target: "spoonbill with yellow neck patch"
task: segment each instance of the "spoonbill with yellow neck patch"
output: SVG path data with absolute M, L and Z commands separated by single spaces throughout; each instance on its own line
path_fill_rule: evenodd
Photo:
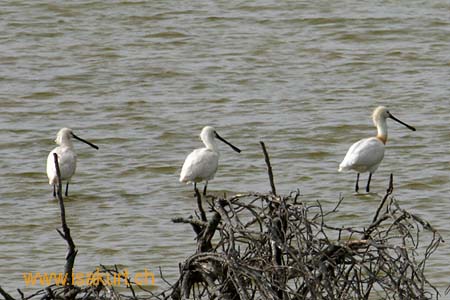
M 355 190 L 357 193 L 360 187 L 358 186 L 360 173 L 369 172 L 368 181 L 366 187 L 366 192 L 370 192 L 370 183 L 372 175 L 377 169 L 382 160 L 383 160 L 388 133 L 386 119 L 391 118 L 415 132 L 415 128 L 401 121 L 392 115 L 387 108 L 383 106 L 379 106 L 374 111 L 372 115 L 373 122 L 377 129 L 377 136 L 363 139 L 353 144 L 349 149 L 343 160 L 339 166 L 339 172 L 347 170 L 354 170 L 357 172 L 357 176 Z

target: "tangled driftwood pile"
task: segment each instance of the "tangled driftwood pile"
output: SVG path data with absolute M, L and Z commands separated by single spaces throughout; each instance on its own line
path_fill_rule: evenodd
M 324 212 L 320 203 L 304 203 L 297 192 L 286 197 L 277 195 L 267 154 L 262 143 L 268 165 L 272 193 L 239 195 L 226 199 L 212 197 L 208 207 L 212 212 L 209 221 L 199 205 L 200 219 L 177 219 L 173 221 L 191 223 L 197 236 L 197 252 L 182 264 L 179 281 L 172 287 L 171 299 L 216 299 L 368 299 L 371 295 L 378 299 L 420 299 L 431 298 L 439 293 L 426 278 L 424 272 L 426 261 L 439 245 L 442 239 L 435 229 L 423 219 L 402 209 L 391 195 L 393 191 L 393 180 L 391 175 L 389 187 L 372 220 L 364 230 L 329 226 L 326 221 L 332 214 L 336 214 L 339 204 L 331 212 Z M 427 240 L 428 246 L 419 246 L 422 238 Z M 419 237 L 420 232 L 429 232 L 426 237 Z M 213 243 L 212 238 L 216 232 L 218 242 Z M 200 204 L 200 194 L 196 194 Z
M 272 192 L 267 194 L 251 193 L 225 198 L 209 196 L 203 199 L 197 190 L 198 215 L 194 218 L 176 218 L 174 222 L 191 224 L 197 238 L 197 250 L 181 264 L 179 279 L 166 290 L 158 293 L 147 291 L 135 292 L 138 286 L 130 285 L 130 293 L 120 294 L 111 286 L 77 287 L 50 287 L 32 296 L 42 299 L 176 299 L 372 299 L 425 299 L 438 298 L 439 293 L 427 279 L 424 273 L 427 261 L 442 241 L 441 236 L 429 223 L 418 216 L 402 209 L 393 197 L 393 179 L 391 174 L 389 186 L 372 219 L 364 229 L 360 229 L 331 226 L 329 222 L 333 214 L 337 214 L 342 198 L 332 211 L 325 212 L 320 203 L 303 201 L 298 192 L 283 196 L 277 194 L 267 153 L 263 144 Z M 6 300 L 14 300 L 11 296 L 0 290 Z M 202 201 L 208 203 L 207 213 L 203 208 Z M 120 272 L 104 268 L 103 272 Z M 64 228 L 63 237 L 68 237 Z

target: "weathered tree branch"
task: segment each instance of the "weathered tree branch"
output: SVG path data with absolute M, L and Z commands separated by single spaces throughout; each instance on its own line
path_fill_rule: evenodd
M 266 149 L 264 142 L 260 141 L 261 146 L 264 154 L 265 160 L 267 167 L 270 184 L 271 188 L 272 194 L 276 196 L 276 189 L 275 187 L 273 173 L 272 168 L 267 150 Z
M 3 296 L 5 300 L 15 300 L 14 298 L 1 288 L 1 285 L 0 288 L 0 295 L 2 295 Z
M 65 211 L 64 202 L 62 194 L 62 187 L 61 174 L 58 161 L 58 157 L 56 153 L 54 153 L 54 161 L 57 175 L 58 179 L 57 192 L 57 196 L 60 208 L 61 214 L 61 221 L 63 233 L 58 229 L 56 229 L 63 239 L 66 240 L 68 247 L 68 251 L 66 255 L 66 261 L 64 269 L 64 274 L 66 279 L 65 285 L 69 288 L 65 291 L 68 292 L 73 286 L 73 280 L 72 276 L 74 263 L 77 252 L 75 244 L 72 238 L 70 233 L 70 229 L 67 224 L 66 219 Z

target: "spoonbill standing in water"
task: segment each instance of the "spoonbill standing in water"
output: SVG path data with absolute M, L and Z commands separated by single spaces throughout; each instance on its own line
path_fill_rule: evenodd
M 386 118 L 391 118 L 415 132 L 415 128 L 401 121 L 393 116 L 385 106 L 379 106 L 374 111 L 372 115 L 374 125 L 377 127 L 377 136 L 368 138 L 362 139 L 352 145 L 349 149 L 345 157 L 339 166 L 339 172 L 352 169 L 357 172 L 357 176 L 355 190 L 357 193 L 359 189 L 358 185 L 360 173 L 369 172 L 368 183 L 367 181 L 366 192 L 369 192 L 370 188 L 370 183 L 372 175 L 377 169 L 383 158 L 388 135 Z
M 196 189 L 196 185 L 198 182 L 205 181 L 205 187 L 204 185 L 203 195 L 206 195 L 206 191 L 209 180 L 213 179 L 218 167 L 219 155 L 218 147 L 215 138 L 220 140 L 228 145 L 235 151 L 239 153 L 242 151 L 230 143 L 218 135 L 218 134 L 214 128 L 210 126 L 206 126 L 201 130 L 200 138 L 206 147 L 202 148 L 196 149 L 189 154 L 185 160 L 180 175 L 179 182 L 189 183 L 194 182 L 194 189 Z
M 95 145 L 77 136 L 73 133 L 72 129 L 68 128 L 61 128 L 57 134 L 57 137 L 55 141 L 59 146 L 53 149 L 49 154 L 47 160 L 47 175 L 49 179 L 49 184 L 53 186 L 53 196 L 56 197 L 56 186 L 58 182 L 57 174 L 54 161 L 54 153 L 58 154 L 58 162 L 60 170 L 61 177 L 61 181 L 67 181 L 66 185 L 65 196 L 68 196 L 68 191 L 69 183 L 71 178 L 74 174 L 76 169 L 76 160 L 77 162 L 76 154 L 74 151 L 72 141 L 72 137 L 89 145 L 94 148 L 98 150 L 98 146 Z

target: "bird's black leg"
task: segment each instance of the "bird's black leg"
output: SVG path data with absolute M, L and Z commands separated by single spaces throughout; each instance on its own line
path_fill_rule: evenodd
M 56 199 L 56 186 L 57 185 L 53 184 L 53 195 Z
M 369 193 L 370 189 L 370 183 L 372 175 L 372 173 L 369 173 L 368 181 L 367 184 L 366 188 L 366 192 Z
M 357 175 L 355 187 L 355 192 L 357 193 L 359 189 L 359 179 L 360 173 L 357 173 Z
M 208 183 L 208 181 L 206 181 L 205 184 L 203 191 L 203 195 L 206 196 L 207 187 Z
M 69 181 L 67 181 L 66 186 L 65 195 L 67 198 L 68 195 Z

